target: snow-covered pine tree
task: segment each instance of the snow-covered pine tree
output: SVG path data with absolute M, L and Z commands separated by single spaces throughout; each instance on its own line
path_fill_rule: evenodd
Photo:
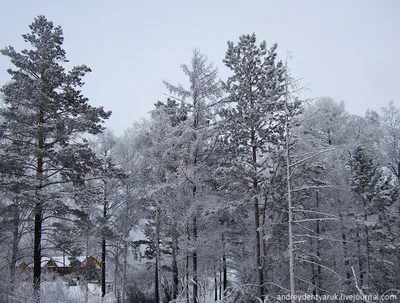
M 393 176 L 393 179 L 398 189 L 400 189 L 400 110 L 394 106 L 394 102 L 392 100 L 387 106 L 382 108 L 381 122 L 383 134 L 383 151 L 384 159 Z M 392 240 L 394 244 L 393 250 L 396 252 L 394 258 L 396 277 L 396 289 L 400 289 L 400 220 L 398 219 L 393 222 L 392 235 Z M 397 203 L 393 208 L 393 214 L 397 214 L 397 218 L 400 218 L 400 199 L 397 199 Z
M 85 179 L 85 175 L 99 164 L 96 157 L 87 144 L 79 135 L 101 133 L 103 129 L 102 124 L 112 113 L 104 111 L 102 107 L 96 108 L 88 104 L 88 99 L 83 96 L 79 88 L 83 86 L 82 77 L 91 70 L 86 65 L 76 66 L 67 72 L 62 65 L 67 62 L 66 54 L 62 47 L 64 36 L 60 26 L 55 26 L 43 16 L 38 16 L 30 26 L 31 32 L 22 36 L 30 48 L 18 52 L 10 45 L 0 52 L 9 57 L 16 68 L 8 70 L 13 80 L 3 86 L 1 91 L 4 95 L 5 106 L 0 110 L 0 115 L 2 119 L 1 132 L 3 138 L 1 160 L 1 171 L 28 185 L 24 192 L 34 215 L 34 275 L 33 279 L 35 292 L 39 295 L 41 276 L 41 244 L 45 213 L 54 212 L 63 204 L 63 200 L 57 192 L 57 185 L 64 183 L 81 184 Z
M 392 208 L 398 197 L 398 189 L 392 185 L 391 179 L 385 176 L 379 165 L 365 149 L 359 146 L 353 152 L 349 162 L 351 169 L 351 188 L 354 193 L 355 200 L 355 216 L 356 222 L 355 227 L 357 247 L 357 256 L 360 287 L 366 290 L 381 293 L 385 292 L 390 288 L 395 288 L 395 272 L 393 272 L 392 266 L 387 266 L 391 262 L 386 259 L 390 254 L 386 253 L 391 250 L 390 245 L 391 231 L 393 222 L 392 217 L 397 215 L 392 213 Z M 374 249 L 379 246 L 379 250 Z
M 225 87 L 228 94 L 229 106 L 220 112 L 221 117 L 222 139 L 226 144 L 225 154 L 230 163 L 221 175 L 230 176 L 230 183 L 244 186 L 238 190 L 246 191 L 247 195 L 246 203 L 253 201 L 255 244 L 255 269 L 257 273 L 257 294 L 259 298 L 264 297 L 264 270 L 265 266 L 263 226 L 265 215 L 265 201 L 261 204 L 260 199 L 263 195 L 262 189 L 267 186 L 268 169 L 270 165 L 270 152 L 276 146 L 284 128 L 284 114 L 282 97 L 285 91 L 285 67 L 281 61 L 277 62 L 276 43 L 268 50 L 265 40 L 258 46 L 256 42 L 256 34 L 240 36 L 237 46 L 232 42 L 228 42 L 228 49 L 225 56 L 224 62 L 228 68 L 232 70 L 234 74 L 228 78 Z

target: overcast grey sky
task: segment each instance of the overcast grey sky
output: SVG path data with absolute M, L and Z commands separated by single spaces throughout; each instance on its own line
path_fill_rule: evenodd
M 367 108 L 378 110 L 392 99 L 400 109 L 400 20 L 400 1 L 394 0 L 342 0 L 314 1 L 308 0 L 288 1 L 243 1 L 194 0 L 180 1 L 94 1 L 76 0 L 64 1 L 15 1 L 2 1 L 0 12 L 0 48 L 10 44 L 19 51 L 26 47 L 21 35 L 30 31 L 28 26 L 38 14 L 42 14 L 63 28 L 65 40 L 64 47 L 72 65 L 86 64 L 94 71 L 85 77 L 86 84 L 83 91 L 93 105 L 102 106 L 114 113 L 106 125 L 119 135 L 136 120 L 146 116 L 157 100 L 165 101 L 163 79 L 173 83 L 186 81 L 179 65 L 189 62 L 194 47 L 198 47 L 219 69 L 223 81 L 231 74 L 222 63 L 227 47 L 227 40 L 237 42 L 240 35 L 255 32 L 259 41 L 266 40 L 268 45 L 278 42 L 278 52 L 283 59 L 289 50 L 293 57 L 290 65 L 294 78 L 305 78 L 303 84 L 310 83 L 308 97 L 330 96 L 338 101 L 343 100 L 351 113 L 363 114 Z M 5 70 L 11 66 L 7 57 L 0 56 L 0 86 L 10 79 Z

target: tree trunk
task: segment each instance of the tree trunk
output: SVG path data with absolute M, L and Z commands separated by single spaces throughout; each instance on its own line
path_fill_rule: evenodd
M 220 262 L 219 271 L 219 300 L 222 300 L 222 269 L 221 260 L 218 262 Z
M 115 251 L 115 256 L 114 261 L 115 259 L 114 277 L 114 283 L 113 287 L 114 291 L 114 295 L 116 298 L 118 290 L 117 288 L 118 282 L 119 273 L 118 275 L 119 269 L 119 257 L 120 249 L 118 244 L 117 242 L 116 253 Z
M 287 166 L 287 184 L 288 216 L 288 225 L 289 247 L 289 268 L 290 292 L 292 297 L 291 300 L 292 303 L 295 303 L 294 297 L 295 295 L 295 288 L 294 265 L 294 255 L 293 232 L 293 209 L 291 196 L 290 165 L 290 154 L 287 146 L 287 158 L 286 162 Z
M 321 260 L 321 253 L 320 234 L 320 220 L 317 220 L 316 223 L 316 227 L 317 243 L 316 247 L 317 265 L 317 290 L 318 288 L 317 294 L 319 294 L 319 289 L 322 289 L 322 269 L 320 264 Z M 319 210 L 319 193 L 317 189 L 316 194 L 316 206 L 318 212 Z
M 344 265 L 346 280 L 346 285 L 349 286 L 351 281 L 350 282 L 351 277 L 349 259 L 348 248 L 347 241 L 347 237 L 345 231 L 344 223 L 343 220 L 343 216 L 341 212 L 339 212 L 339 214 L 341 225 L 342 242 L 343 248 L 344 261 Z
M 217 301 L 218 299 L 218 283 L 217 276 L 217 272 L 214 268 L 214 301 Z
M 198 301 L 198 289 L 197 264 L 197 246 L 196 248 L 197 242 L 196 244 L 197 238 L 197 219 L 196 214 L 195 217 L 193 219 L 193 238 L 194 242 L 193 261 L 193 303 L 197 303 Z
M 122 303 L 125 303 L 126 293 L 127 272 L 127 259 L 128 245 L 125 239 L 124 241 L 124 254 L 123 259 L 124 257 L 123 273 L 122 290 Z
M 89 217 L 89 212 L 87 209 L 87 220 L 86 225 L 87 223 L 86 236 L 86 254 L 85 259 L 86 265 L 84 268 L 84 273 L 85 279 L 84 284 L 85 282 L 85 287 L 84 302 L 87 303 L 89 299 L 89 294 L 88 275 L 88 270 L 87 272 L 89 253 L 89 240 L 90 232 Z
M 178 240 L 177 227 L 175 221 L 173 224 L 172 245 L 172 261 L 173 281 L 173 286 L 172 299 L 176 299 L 178 295 L 179 280 L 179 276 L 177 260 Z
M 255 225 L 256 247 L 256 260 L 257 282 L 257 295 L 261 300 L 264 296 L 264 291 L 263 270 L 264 264 L 262 256 L 262 242 L 260 230 L 262 228 L 260 225 L 259 199 L 257 196 L 256 196 L 254 198 L 254 213 Z M 256 142 L 255 133 L 254 129 L 251 129 L 250 136 L 251 140 L 252 152 L 252 166 L 256 174 L 257 172 L 257 149 Z M 256 195 L 258 190 L 258 182 L 257 177 L 254 177 L 253 182 L 253 186 L 254 194 Z
M 158 202 L 156 202 L 156 214 L 155 218 L 156 232 L 155 242 L 156 248 L 155 272 L 155 278 L 154 283 L 155 281 L 155 287 L 154 302 L 156 303 L 160 303 L 159 279 L 159 263 L 160 253 L 159 249 L 160 235 L 160 219 L 159 217 L 160 213 L 160 208 L 158 204 Z
M 37 203 L 35 208 L 34 235 L 34 285 L 35 295 L 37 302 L 40 302 L 40 294 L 41 272 L 41 248 L 42 226 L 42 210 L 41 203 Z
M 361 240 L 362 242 L 359 231 L 357 230 L 356 236 L 357 238 L 358 257 L 359 272 L 360 284 L 361 288 L 364 282 L 364 271 L 362 247 Z
M 292 200 L 291 177 L 291 169 L 290 146 L 290 129 L 289 116 L 290 114 L 287 101 L 288 93 L 286 84 L 285 110 L 286 114 L 286 125 L 285 138 L 286 160 L 286 168 L 287 190 L 288 212 L 288 229 L 289 245 L 288 249 L 289 257 L 289 278 L 291 298 L 291 302 L 295 303 L 295 287 L 294 264 L 294 259 L 293 226 L 293 209 Z
M 317 286 L 317 274 L 315 270 L 315 263 L 313 262 L 311 262 L 311 279 L 311 283 L 314 287 L 313 288 L 313 294 L 314 298 L 313 302 L 316 302 L 315 296 L 318 294 Z M 311 247 L 315 246 L 314 245 L 314 241 L 311 237 Z
M 38 139 L 37 165 L 36 170 L 36 181 L 37 183 L 35 192 L 37 200 L 35 206 L 34 229 L 34 273 L 33 277 L 34 289 L 34 294 L 36 302 L 40 302 L 40 294 L 41 272 L 41 245 L 42 231 L 43 209 L 42 200 L 40 196 L 40 192 L 42 189 L 43 183 L 44 161 L 42 153 L 44 148 L 45 140 L 42 131 L 39 126 Z M 38 115 L 38 125 L 41 126 L 44 122 L 44 111 L 40 107 Z M 44 82 L 44 72 L 41 76 Z
M 106 294 L 106 238 L 104 233 L 105 231 L 106 226 L 105 225 L 103 228 L 102 243 L 102 259 L 101 264 L 102 262 L 101 282 L 101 293 L 102 293 L 101 297 L 104 298 Z M 106 185 L 107 187 L 107 182 L 103 180 L 104 185 L 103 208 L 103 214 L 104 224 L 106 225 L 107 219 L 107 192 Z
M 190 303 L 190 295 L 189 270 L 190 252 L 190 236 L 189 227 L 187 224 L 186 227 L 187 239 L 187 243 L 186 262 L 186 302 L 189 303 Z
M 18 204 L 18 198 L 15 198 L 14 202 L 13 217 L 13 226 L 12 247 L 11 255 L 10 268 L 10 292 L 12 293 L 14 289 L 15 278 L 16 266 L 18 254 L 19 243 L 21 236 L 19 232 L 20 224 L 20 207 Z
M 102 263 L 101 282 L 101 297 L 105 297 L 106 293 L 106 240 L 103 235 L 102 244 Z
M 222 296 L 225 296 L 226 293 L 228 280 L 227 275 L 227 264 L 226 260 L 225 243 L 224 234 L 222 234 L 223 251 L 222 260 L 223 279 L 223 292 Z
M 364 283 L 366 285 L 363 285 L 367 290 L 369 286 L 370 266 L 370 255 L 369 232 L 367 222 L 368 222 L 367 205 L 365 200 L 364 202 L 364 219 L 365 239 L 365 248 L 366 254 L 365 258 L 366 264 L 366 273 Z
M 258 197 L 254 198 L 254 211 L 255 223 L 256 231 L 255 229 L 256 239 L 256 259 L 257 281 L 257 287 L 258 285 L 257 293 L 258 297 L 262 299 L 264 295 L 263 268 L 263 261 L 261 255 L 261 246 L 260 231 L 259 212 L 259 208 Z

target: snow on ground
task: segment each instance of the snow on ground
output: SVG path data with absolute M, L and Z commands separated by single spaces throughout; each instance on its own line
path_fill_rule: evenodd
M 64 280 L 60 278 L 55 281 L 43 281 L 41 284 L 41 302 L 46 303 L 115 303 L 117 301 L 113 293 L 107 293 L 104 299 L 101 298 L 101 285 L 94 283 L 88 283 L 87 300 L 85 300 L 86 290 L 85 285 L 77 283 L 77 286 L 68 286 L 68 283 Z M 30 303 L 34 301 L 32 297 L 31 284 L 22 285 L 12 298 L 18 302 Z
M 105 298 L 101 299 L 101 285 L 94 283 L 88 283 L 88 288 L 86 291 L 86 286 L 78 283 L 77 286 L 68 286 L 66 282 L 62 283 L 63 293 L 67 296 L 68 300 L 79 303 L 81 302 L 85 302 L 85 295 L 87 290 L 88 303 L 113 303 L 117 301 L 113 294 L 114 293 L 110 293 L 106 294 Z M 57 282 L 53 282 L 53 285 L 57 283 Z M 55 287 L 53 286 L 50 285 L 50 287 Z M 50 283 L 52 282 L 47 282 Z

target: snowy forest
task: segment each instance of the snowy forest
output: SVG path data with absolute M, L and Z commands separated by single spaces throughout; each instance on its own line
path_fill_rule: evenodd
M 63 30 L 42 16 L 37 16 L 29 27 L 30 31 L 22 36 L 27 48 L 19 51 L 8 45 L 0 51 L 13 63 L 8 83 L 2 83 L 0 98 L 0 174 L 1 178 L 0 229 L 0 302 L 166 302 L 204 303 L 213 302 L 296 302 L 296 295 L 311 295 L 310 302 L 354 302 L 351 298 L 321 301 L 318 297 L 338 294 L 363 296 L 362 302 L 398 302 L 400 288 L 400 112 L 390 100 L 383 100 L 381 111 L 367 110 L 364 116 L 347 113 L 344 102 L 323 96 L 302 100 L 301 93 L 305 88 L 291 75 L 289 55 L 279 53 L 278 45 L 256 39 L 256 34 L 247 34 L 228 42 L 223 64 L 231 71 L 228 79 L 220 79 L 217 68 L 199 49 L 194 49 L 192 59 L 181 66 L 188 85 L 165 81 L 165 100 L 156 100 L 148 119 L 132 123 L 120 137 L 102 125 L 111 115 L 111 110 L 92 106 L 82 91 L 84 75 L 92 71 L 85 64 L 66 69 L 68 60 L 63 47 Z M 88 284 L 96 285 L 100 294 L 94 300 Z M 71 289 L 81 289 L 83 295 L 79 300 L 69 293 Z M 63 265 L 55 262 L 57 256 L 63 256 Z M 89 256 L 98 263 L 89 263 Z

